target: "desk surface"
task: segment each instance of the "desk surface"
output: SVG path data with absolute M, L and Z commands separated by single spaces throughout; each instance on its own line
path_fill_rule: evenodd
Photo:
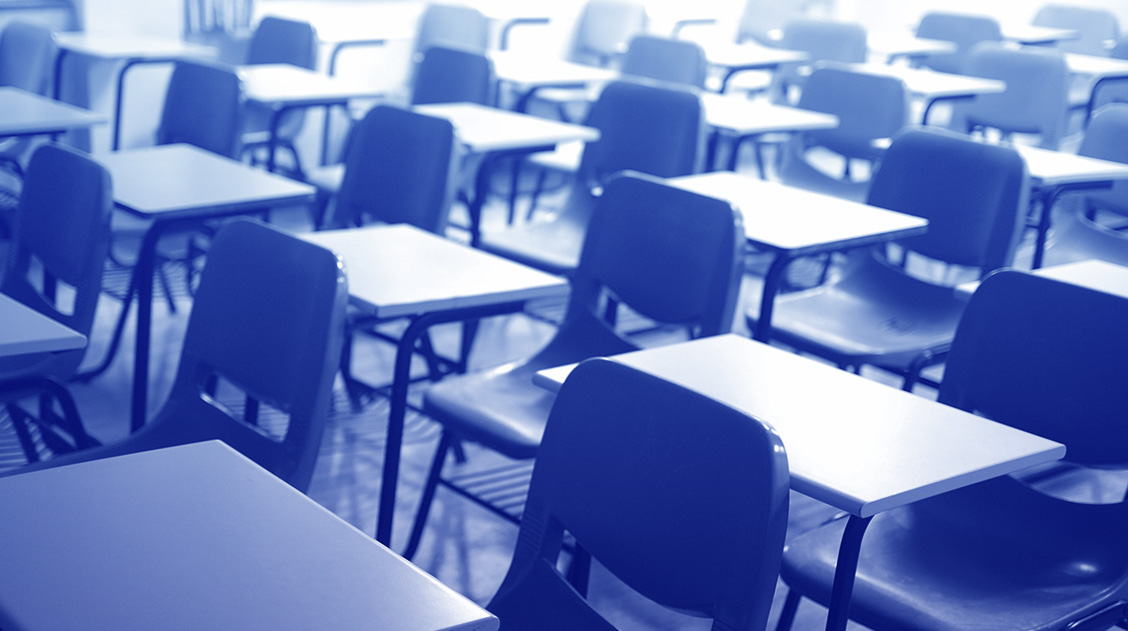
M 1080 36 L 1076 29 L 1062 28 L 1017 23 L 1001 24 L 1002 33 L 1004 40 L 1027 45 L 1040 45 L 1053 44 L 1060 41 L 1076 39 Z
M 309 203 L 317 192 L 313 186 L 276 175 L 186 144 L 176 144 L 126 150 L 98 155 L 97 159 L 109 170 L 113 181 L 115 202 L 121 209 L 146 217 L 175 215 L 179 217 L 231 213 L 289 203 Z
M 270 629 L 497 630 L 498 620 L 217 440 L 69 466 L 0 479 L 0 504 L 6 508 L 0 532 L 0 626 L 11 630 L 44 631 L 50 629 L 209 629 L 220 630 Z
M 87 340 L 84 335 L 46 316 L 3 294 L 0 294 L 0 320 L 3 324 L 0 328 L 0 357 L 28 354 L 72 350 L 85 347 Z
M 741 136 L 777 132 L 791 132 L 835 128 L 839 123 L 837 116 L 773 103 L 765 99 L 749 99 L 740 95 L 727 95 L 705 92 L 701 95 L 706 121 L 712 127 Z
M 1128 77 L 1128 60 L 1075 53 L 1065 53 L 1064 57 L 1069 68 L 1072 73 L 1098 78 L 1107 78 Z
M 1128 298 L 1128 267 L 1094 259 L 1074 262 L 1040 268 L 1031 272 L 1034 274 L 1119 296 Z M 957 295 L 968 298 L 979 287 L 979 281 L 958 284 L 955 288 Z
M 440 117 L 450 120 L 460 141 L 466 145 L 471 152 L 480 153 L 527 149 L 544 146 L 550 148 L 560 143 L 572 141 L 594 141 L 599 139 L 599 130 L 589 127 L 561 122 L 471 103 L 446 103 L 416 106 L 414 110 L 428 115 Z
M 378 317 L 399 317 L 437 311 L 511 302 L 561 295 L 567 291 L 567 282 L 563 279 L 406 225 L 389 225 L 318 232 L 299 235 L 304 239 L 335 251 L 344 261 L 352 301 L 370 310 Z
M 178 39 L 140 35 L 130 35 L 115 33 L 62 32 L 53 34 L 56 44 L 64 50 L 103 59 L 121 59 L 125 58 L 146 59 L 172 59 L 184 57 L 213 58 L 217 55 L 217 50 L 211 47 L 187 42 Z
M 1006 89 L 1005 83 L 998 80 L 939 72 L 931 70 L 897 65 L 867 64 L 848 64 L 846 66 L 862 72 L 896 77 L 903 81 L 906 89 L 911 95 L 925 99 L 934 99 L 955 98 L 980 94 L 1001 93 Z
M 809 56 L 805 51 L 793 50 L 769 47 L 750 42 L 739 44 L 728 42 L 713 42 L 703 46 L 708 63 L 723 68 L 733 70 L 772 69 L 782 64 L 806 61 Z
M 495 74 L 499 81 L 510 83 L 522 92 L 541 87 L 576 87 L 613 81 L 619 77 L 620 73 L 611 69 L 585 65 L 559 59 L 509 51 L 490 51 L 489 55 L 494 65 Z
M 74 129 L 86 128 L 106 122 L 106 117 L 97 113 L 14 87 L 0 87 L 0 136 L 33 135 L 59 133 Z
M 692 389 L 748 413 L 777 429 L 787 450 L 793 489 L 862 518 L 954 489 L 1063 457 L 1065 446 L 755 341 L 735 335 L 725 335 L 620 355 L 614 359 Z M 551 389 L 559 388 L 572 366 L 564 366 L 537 373 L 536 382 Z
M 343 103 L 354 98 L 365 98 L 382 96 L 383 91 L 366 82 L 333 76 L 289 64 L 260 64 L 239 66 L 238 74 L 243 84 L 243 91 L 247 100 L 270 105 L 283 105 L 297 107 L 319 105 L 330 103 Z
M 732 203 L 742 212 L 746 238 L 754 244 L 799 255 L 812 251 L 824 251 L 828 248 L 843 249 L 924 233 L 928 225 L 925 219 L 776 183 L 763 181 L 748 175 L 730 172 L 715 172 L 669 179 L 671 184 L 702 194 L 723 199 Z
M 1024 159 L 1031 177 L 1041 186 L 1058 186 L 1070 184 L 1128 179 L 1128 164 L 1088 157 L 1025 145 L 1015 145 L 1015 148 Z
M 958 48 L 954 41 L 920 38 L 908 32 L 873 32 L 867 34 L 867 42 L 869 50 L 874 53 L 890 58 L 903 57 L 915 58 L 938 54 L 955 53 Z

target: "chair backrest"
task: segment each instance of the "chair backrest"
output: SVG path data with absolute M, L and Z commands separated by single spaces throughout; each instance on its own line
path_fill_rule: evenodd
M 1108 55 L 1111 42 L 1116 42 L 1120 36 L 1119 24 L 1115 14 L 1106 9 L 1063 4 L 1047 4 L 1039 10 L 1032 21 L 1033 25 L 1076 30 L 1079 37 L 1060 41 L 1055 45 L 1059 48 L 1069 52 L 1103 56 Z
M 953 53 L 931 55 L 922 60 L 922 64 L 937 71 L 953 73 L 963 73 L 966 56 L 972 47 L 979 42 L 988 41 L 1001 42 L 1002 38 L 1001 28 L 997 20 L 989 16 L 935 11 L 924 14 L 921 19 L 916 30 L 916 36 L 923 38 L 944 40 L 956 43 L 957 50 Z
M 348 291 L 343 271 L 335 254 L 280 230 L 255 221 L 241 220 L 226 224 L 213 240 L 188 322 L 182 352 L 171 394 L 145 428 L 114 448 L 134 451 L 218 438 L 300 490 L 308 486 L 320 444 L 342 343 Z M 216 378 L 288 417 L 285 430 L 249 425 L 207 394 Z
M 664 177 L 692 174 L 697 170 L 703 138 L 703 112 L 699 96 L 691 91 L 670 86 L 628 81 L 616 81 L 607 85 L 590 109 L 586 124 L 600 130 L 600 139 L 585 146 L 579 169 L 580 182 L 588 186 L 598 186 L 611 175 L 627 169 Z
M 484 52 L 489 48 L 490 30 L 489 20 L 477 9 L 467 5 L 427 3 L 419 22 L 414 49 L 416 55 L 434 46 L 452 47 L 471 51 Z
M 345 158 L 345 172 L 336 198 L 331 224 L 337 227 L 355 226 L 374 221 L 389 223 L 406 223 L 443 235 L 454 190 L 457 155 L 453 125 L 447 120 L 385 105 L 373 107 L 351 130 Z
M 700 88 L 704 88 L 707 72 L 707 63 L 704 51 L 699 44 L 686 40 L 680 40 L 650 35 L 637 35 L 630 41 L 621 66 L 621 74 Z
M 423 52 L 416 66 L 412 94 L 412 105 L 437 103 L 468 102 L 491 105 L 494 99 L 494 71 L 492 61 L 482 52 L 439 46 L 432 46 Z
M 853 63 L 865 62 L 868 54 L 867 35 L 864 26 L 857 23 L 818 19 L 803 18 L 789 21 L 783 26 L 782 37 L 778 45 L 783 48 L 808 52 L 808 61 L 835 61 Z
M 738 24 L 736 40 L 738 44 L 750 40 L 766 45 L 777 45 L 785 24 L 794 20 L 832 13 L 833 0 L 806 0 L 799 2 L 792 0 L 745 0 Z
M 894 139 L 872 180 L 867 201 L 872 205 L 923 217 L 929 221 L 928 230 L 922 235 L 901 240 L 903 246 L 930 258 L 952 264 L 977 267 L 984 273 L 1010 264 L 1023 223 L 1020 218 L 1026 209 L 1029 185 L 1025 162 L 1013 148 L 978 142 L 954 133 L 926 128 L 906 131 Z
M 1124 163 L 1128 163 L 1128 103 L 1110 103 L 1100 109 L 1093 115 L 1077 153 L 1079 155 Z M 1123 215 L 1128 215 L 1128 181 L 1115 180 L 1109 189 L 1089 192 L 1085 196 L 1086 202 L 1091 208 L 1107 210 Z
M 672 187 L 651 176 L 630 172 L 611 180 L 598 200 L 587 230 L 577 269 L 572 277 L 572 293 L 567 319 L 598 316 L 601 298 L 605 293 L 647 318 L 666 324 L 684 324 L 700 337 L 730 332 L 735 305 L 740 254 L 744 236 L 740 217 L 728 203 Z
M 1009 48 L 997 43 L 986 42 L 977 45 L 969 52 L 965 66 L 965 74 L 1000 80 L 1006 83 L 1005 92 L 994 94 L 982 94 L 969 101 L 959 103 L 952 117 L 955 122 L 969 130 L 979 126 L 996 129 L 1006 134 L 1014 133 L 1039 134 L 1041 147 L 1056 150 L 1064 131 L 1068 99 L 1070 70 L 1061 52 L 1054 49 L 1039 47 Z
M 789 472 L 783 444 L 773 430 L 756 419 L 692 391 L 606 359 L 592 359 L 575 368 L 556 397 L 537 456 L 514 557 L 506 577 L 488 608 L 501 618 L 508 629 L 611 629 L 554 570 L 564 529 L 599 562 L 637 592 L 664 606 L 701 613 L 714 619 L 713 629 L 764 629 L 778 576 L 787 518 Z
M 105 168 L 86 155 L 62 145 L 45 144 L 35 150 L 26 169 L 7 266 L 0 282 L 0 291 L 34 309 L 86 335 L 91 331 L 101 290 L 102 273 L 110 242 L 110 223 L 113 205 L 110 176 Z M 58 379 L 69 379 L 82 361 L 84 350 L 55 354 L 47 371 Z
M 871 159 L 876 156 L 873 140 L 892 137 L 907 124 L 910 110 L 908 94 L 902 81 L 894 77 L 852 70 L 830 64 L 817 65 L 806 80 L 798 104 L 801 108 L 834 114 L 840 121 L 836 128 L 804 132 L 799 138 L 804 148 L 820 145 L 847 157 Z
M 645 30 L 647 23 L 647 15 L 645 6 L 642 2 L 627 0 L 589 0 L 582 9 L 573 32 L 570 59 L 577 62 L 603 66 L 608 66 L 615 58 L 623 53 L 632 38 Z
M 156 139 L 157 144 L 188 143 L 224 156 L 237 157 L 239 152 L 242 120 L 242 106 L 241 81 L 232 68 L 185 61 L 178 61 L 169 82 Z
M 250 41 L 246 59 L 246 64 L 266 64 L 285 63 L 309 69 L 315 69 L 317 65 L 317 40 L 314 28 L 307 22 L 291 20 L 273 16 L 264 16 L 256 27 Z
M 1014 270 L 1002 270 L 987 277 L 972 296 L 955 335 L 939 394 L 939 401 L 1068 445 L 1065 459 L 1087 466 L 1128 464 L 1128 425 L 1124 421 L 1122 390 L 1124 374 L 1128 374 L 1128 336 L 1123 335 L 1124 322 L 1128 321 L 1128 302 L 1125 298 Z
M 40 25 L 18 20 L 7 23 L 0 35 L 0 86 L 16 87 L 38 94 L 46 94 L 49 87 L 52 73 L 52 61 L 55 56 L 55 45 L 51 30 Z

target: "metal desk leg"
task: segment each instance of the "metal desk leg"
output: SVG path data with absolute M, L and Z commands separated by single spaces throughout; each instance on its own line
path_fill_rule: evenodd
M 131 432 L 135 432 L 143 426 L 146 421 L 148 380 L 152 318 L 153 283 L 157 244 L 166 227 L 174 222 L 154 221 L 144 235 L 134 270 L 134 282 L 138 302 L 130 424 Z
M 826 626 L 826 631 L 845 631 L 849 617 L 849 611 L 862 539 L 872 517 L 859 517 L 851 514 L 845 527 L 837 561 Z
M 437 324 L 472 320 L 519 311 L 524 302 L 510 302 L 495 305 L 428 313 L 415 317 L 402 334 L 397 345 L 390 399 L 390 405 L 375 539 L 390 548 L 391 543 L 398 476 L 407 406 L 407 397 L 411 379 L 411 366 L 416 344 L 429 328 Z
M 753 336 L 755 340 L 766 343 L 770 340 L 771 332 L 771 321 L 774 309 L 774 300 L 781 286 L 784 272 L 791 261 L 792 257 L 780 251 L 772 262 L 765 276 L 762 288 L 760 311 Z

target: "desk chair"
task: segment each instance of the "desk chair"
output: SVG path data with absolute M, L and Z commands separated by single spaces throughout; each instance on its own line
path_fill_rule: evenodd
M 1011 148 L 981 143 L 940 130 L 922 129 L 905 131 L 893 141 L 871 183 L 867 199 L 871 205 L 928 218 L 927 233 L 898 242 L 908 252 L 948 265 L 975 267 L 983 274 L 1010 264 L 1022 225 L 1020 217 L 1027 207 L 1028 181 L 1024 160 Z M 902 375 L 905 390 L 911 390 L 924 367 L 942 361 L 965 305 L 948 285 L 934 283 L 909 273 L 907 253 L 897 262 L 882 248 L 851 251 L 838 279 L 810 290 L 777 296 L 771 334 L 773 341 L 828 359 L 841 367 L 856 369 L 866 363 Z M 749 329 L 754 331 L 759 309 L 755 304 L 746 312 Z
M 285 63 L 312 70 L 317 68 L 317 38 L 314 29 L 309 23 L 266 15 L 258 24 L 251 38 L 245 63 L 249 65 Z M 254 156 L 255 151 L 268 149 L 269 144 L 270 122 L 274 112 L 270 108 L 256 103 L 247 103 L 242 135 L 242 152 Z M 294 143 L 305 119 L 305 109 L 286 112 L 279 123 L 276 141 L 278 146 L 287 150 L 293 159 L 295 173 L 303 173 L 301 161 Z
M 467 5 L 448 4 L 431 2 L 425 6 L 419 22 L 413 49 L 417 56 L 433 46 L 451 47 L 483 53 L 489 48 L 490 34 L 489 20 L 479 10 Z
M 552 273 L 568 274 L 577 266 L 587 224 L 600 189 L 610 176 L 627 169 L 664 177 L 691 174 L 697 170 L 703 136 L 703 115 L 699 95 L 689 91 L 647 83 L 616 81 L 606 87 L 592 108 L 585 124 L 600 130 L 600 140 L 585 146 L 576 180 L 563 207 L 553 219 L 483 233 L 480 245 L 482 249 Z
M 796 100 L 794 92 L 800 92 L 805 82 L 804 69 L 815 63 L 822 61 L 849 63 L 862 63 L 866 61 L 868 50 L 866 30 L 861 24 L 819 19 L 802 18 L 790 21 L 783 26 L 782 35 L 777 45 L 782 48 L 807 52 L 808 60 L 802 63 L 786 64 L 775 73 L 775 94 L 785 103 L 794 104 Z
M 463 49 L 440 46 L 433 46 L 422 52 L 417 64 L 411 100 L 412 105 L 440 103 L 467 102 L 489 105 L 494 104 L 495 80 L 492 61 L 483 53 Z
M 598 201 L 585 237 L 581 259 L 571 278 L 572 289 L 565 318 L 552 340 L 532 357 L 488 370 L 449 377 L 432 386 L 424 395 L 423 412 L 443 426 L 443 433 L 430 470 L 405 554 L 409 559 L 418 547 L 437 485 L 444 485 L 514 522 L 513 507 L 494 505 L 489 497 L 478 497 L 474 489 L 442 476 L 446 455 L 462 441 L 474 442 L 514 460 L 527 461 L 536 456 L 553 396 L 532 382 L 532 376 L 541 369 L 636 349 L 637 345 L 616 332 L 602 315 L 608 301 L 623 304 L 656 323 L 685 325 L 694 338 L 728 332 L 731 328 L 744 237 L 739 216 L 728 203 L 680 190 L 640 174 L 625 174 L 610 181 Z
M 707 76 L 707 59 L 701 46 L 694 42 L 650 35 L 638 35 L 632 38 L 622 59 L 621 75 L 625 78 L 638 78 L 703 90 Z M 530 196 L 526 220 L 532 218 L 549 173 L 563 174 L 567 177 L 573 176 L 578 170 L 584 143 L 564 143 L 554 151 L 535 154 L 529 157 L 524 163 L 538 170 L 536 183 Z M 603 86 L 588 90 L 581 90 L 584 94 L 576 97 L 596 101 Z M 511 216 L 515 216 L 515 208 L 511 207 Z
M 1038 10 L 1032 21 L 1032 25 L 1076 30 L 1079 37 L 1058 41 L 1055 46 L 1064 51 L 1090 55 L 1107 56 L 1112 46 L 1120 38 L 1120 29 L 1116 15 L 1107 9 L 1061 4 L 1047 4 Z
M 644 4 L 636 1 L 622 0 L 588 0 L 582 9 L 572 33 L 568 56 L 570 60 L 579 63 L 608 67 L 621 57 L 633 37 L 645 31 L 647 24 L 647 16 Z
M 1092 258 L 1128 265 L 1128 235 L 1097 222 L 1099 213 L 1111 213 L 1121 218 L 1128 215 L 1128 182 L 1115 181 L 1109 189 L 1069 195 L 1063 198 L 1056 214 L 1045 254 L 1044 265 L 1050 265 Z M 1078 155 L 1128 163 L 1128 103 L 1114 103 L 1101 108 L 1092 119 L 1078 151 Z
M 6 266 L 0 279 L 0 291 L 90 338 L 101 290 L 102 272 L 109 247 L 111 214 L 113 206 L 110 177 L 104 167 L 78 151 L 52 143 L 39 146 L 30 159 L 17 210 L 17 220 Z M 86 349 L 62 352 L 0 358 L 0 397 L 9 400 L 7 411 L 28 462 L 40 459 L 30 428 L 33 424 L 46 446 L 57 453 L 90 446 L 91 441 L 84 430 L 73 400 L 63 384 L 76 374 Z M 40 396 L 39 415 L 32 415 L 19 406 L 15 400 L 31 395 Z M 63 415 L 56 413 L 49 400 L 57 399 Z M 70 438 L 57 433 L 61 428 Z
M 931 55 L 922 60 L 922 65 L 937 71 L 958 74 L 965 73 L 966 58 L 974 46 L 981 42 L 1002 42 L 1001 28 L 997 20 L 989 16 L 933 11 L 922 16 L 915 33 L 918 38 L 936 39 L 954 42 L 957 47 L 957 52 Z
M 231 67 L 186 61 L 178 61 L 175 66 L 169 82 L 155 139 L 157 145 L 187 143 L 236 160 L 240 154 L 243 113 L 241 80 Z M 203 253 L 202 246 L 190 238 L 186 247 L 177 251 L 165 248 L 162 258 L 184 264 L 189 292 L 194 287 L 196 278 L 196 261 Z M 176 312 L 172 288 L 164 269 L 160 265 L 158 278 L 171 312 Z M 112 248 L 110 253 L 111 261 L 122 267 L 132 266 Z M 115 229 L 115 242 L 123 241 L 127 233 L 137 231 L 124 227 Z
M 969 51 L 963 74 L 1004 81 L 1006 85 L 1005 91 L 997 94 L 982 94 L 969 101 L 957 103 L 953 109 L 952 128 L 962 132 L 997 130 L 1003 140 L 1008 141 L 1015 134 L 1035 134 L 1039 136 L 1039 147 L 1056 150 L 1064 133 L 1067 108 L 1070 72 L 1067 63 L 1059 51 L 1040 47 L 1006 48 L 996 43 L 983 43 L 975 46 Z
M 1082 504 L 1044 494 L 1015 478 L 1004 476 L 875 516 L 864 536 L 849 617 L 874 631 L 1006 631 L 1093 630 L 1128 624 L 1128 541 L 1122 534 L 1128 503 Z M 971 299 L 953 341 L 938 401 L 1065 444 L 1067 460 L 1086 467 L 1124 466 L 1127 445 L 1121 393 L 1124 374 L 1128 373 L 1128 336 L 1119 334 L 1128 316 L 1128 299 L 1016 271 L 1001 271 L 986 278 Z M 844 519 L 794 537 L 785 552 L 781 577 L 791 587 L 778 630 L 787 630 L 801 597 L 826 603 Z
M 44 26 L 17 20 L 8 23 L 0 33 L 0 86 L 16 87 L 37 94 L 46 94 L 51 83 L 52 63 L 56 53 L 52 32 Z M 22 159 L 31 145 L 31 138 L 6 139 L 0 146 L 0 165 L 22 178 Z
M 328 228 L 345 228 L 374 223 L 406 223 L 440 235 L 445 235 L 450 207 L 457 185 L 458 166 L 461 160 L 452 123 L 447 120 L 385 105 L 377 105 L 352 129 L 338 190 L 319 188 L 319 209 L 333 203 L 327 221 L 318 223 Z M 351 370 L 352 348 L 355 335 L 360 332 L 393 342 L 397 340 L 375 327 L 386 321 L 350 312 L 347 322 L 344 347 L 341 357 L 341 370 L 354 403 L 360 405 L 361 395 Z M 445 364 L 433 351 L 429 336 L 424 336 L 422 349 L 433 378 L 437 379 Z M 464 329 L 461 363 L 467 357 L 475 329 L 470 325 Z
M 257 221 L 241 220 L 224 225 L 213 241 L 193 305 L 172 390 L 158 412 L 141 430 L 118 442 L 57 457 L 17 471 L 35 470 L 218 438 L 303 492 L 309 485 L 330 404 L 331 390 L 338 363 L 348 293 L 345 278 L 337 257 L 329 251 Z M 242 418 L 216 398 L 217 385 L 244 393 L 248 403 Z M 268 407 L 286 418 L 285 424 L 260 422 L 259 406 Z
M 755 419 L 696 393 L 606 359 L 590 359 L 576 368 L 560 390 L 546 424 L 513 559 L 505 579 L 487 608 L 500 618 L 506 630 L 613 629 L 555 569 L 565 531 L 626 584 L 661 605 L 714 618 L 712 629 L 751 630 L 765 628 L 775 587 L 788 514 L 788 469 L 783 445 L 773 430 Z
M 874 140 L 890 138 L 907 125 L 909 114 L 909 97 L 902 82 L 894 77 L 877 75 L 827 64 L 816 66 L 807 79 L 797 105 L 801 108 L 833 114 L 839 118 L 839 127 L 793 134 L 783 148 L 779 170 L 779 179 L 789 185 L 859 201 L 864 199 L 868 181 L 852 181 L 851 161 L 860 160 L 872 164 L 882 155 L 874 145 Z M 843 176 L 835 179 L 822 168 L 814 166 L 808 153 L 815 149 L 827 150 L 843 161 Z

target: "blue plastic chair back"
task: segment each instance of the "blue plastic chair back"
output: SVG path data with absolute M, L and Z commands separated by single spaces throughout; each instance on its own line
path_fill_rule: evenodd
M 62 145 L 46 144 L 34 151 L 27 168 L 17 211 L 14 234 L 0 286 L 1 292 L 85 335 L 92 330 L 101 289 L 102 273 L 110 242 L 110 223 L 113 205 L 110 176 L 105 168 L 86 155 Z M 37 370 L 62 380 L 72 377 L 84 355 L 84 349 L 51 355 Z M 55 292 L 61 286 L 74 293 L 64 307 Z M 12 361 L 5 361 L 0 370 L 13 368 Z
M 571 60 L 576 62 L 602 66 L 608 66 L 617 57 L 624 53 L 630 40 L 636 35 L 644 31 L 647 24 L 646 6 L 641 2 L 625 0 L 589 0 L 584 6 L 575 27 L 571 47 Z
M 983 94 L 968 102 L 959 104 L 953 114 L 953 122 L 964 127 L 958 131 L 968 131 L 980 126 L 997 129 L 1004 133 L 1039 134 L 1041 147 L 1056 150 L 1063 134 L 1068 101 L 1070 70 L 1061 52 L 1054 49 L 1035 47 L 1012 49 L 997 43 L 981 43 L 970 51 L 964 68 L 965 74 L 1004 81 L 1006 87 L 1003 93 Z
M 1041 8 L 1034 17 L 1032 25 L 1077 30 L 1078 37 L 1058 41 L 1055 47 L 1068 52 L 1101 56 L 1107 56 L 1111 48 L 1109 44 L 1118 40 L 1120 36 L 1119 24 L 1115 14 L 1107 9 L 1060 4 L 1048 4 Z
M 238 156 L 241 142 L 242 106 L 241 80 L 231 68 L 184 61 L 176 64 L 168 86 L 156 139 L 158 144 L 188 143 L 221 155 L 234 158 Z
M 938 71 L 959 74 L 964 72 L 965 60 L 972 47 L 980 42 L 1002 42 L 1001 28 L 997 20 L 988 16 L 936 11 L 925 14 L 921 19 L 916 30 L 916 37 L 950 41 L 956 44 L 957 52 L 932 55 L 921 61 L 923 65 Z
M 309 23 L 265 15 L 256 27 L 250 42 L 246 60 L 246 64 L 270 64 L 285 63 L 309 69 L 317 69 L 317 40 L 315 31 Z
M 554 402 L 537 458 L 514 557 L 508 573 L 488 608 L 502 619 L 506 629 L 611 629 L 554 570 L 564 530 L 611 572 L 645 597 L 670 608 L 693 611 L 714 619 L 713 629 L 764 629 L 775 588 L 786 529 L 789 479 L 785 452 L 778 436 L 766 425 L 717 401 L 606 359 L 592 359 L 575 368 Z
M 907 131 L 894 139 L 871 182 L 868 204 L 927 218 L 930 224 L 924 234 L 899 241 L 903 246 L 927 257 L 952 264 L 981 268 L 984 273 L 1010 264 L 1023 223 L 1019 218 L 1026 209 L 1029 185 L 1025 162 L 1013 148 L 977 142 L 961 135 L 927 128 Z
M 804 51 L 809 54 L 808 61 L 835 61 L 853 63 L 865 62 L 868 54 L 867 37 L 866 30 L 861 24 L 845 22 L 804 18 L 790 21 L 784 25 L 781 39 L 778 44 L 781 48 Z
M 52 61 L 55 56 L 55 46 L 52 31 L 44 26 L 17 20 L 8 23 L 0 33 L 0 86 L 16 87 L 38 94 L 46 94 L 52 73 Z
M 416 67 L 412 95 L 412 105 L 437 103 L 470 102 L 485 105 L 492 105 L 494 97 L 494 73 L 492 61 L 484 53 L 440 46 L 433 46 L 424 51 Z
M 730 332 L 736 299 L 739 252 L 744 238 L 741 221 L 729 203 L 688 192 L 639 173 L 628 173 L 610 182 L 597 203 L 589 224 L 578 267 L 573 277 L 573 307 L 595 312 L 600 291 L 605 291 L 647 318 L 664 323 L 690 325 L 699 337 Z
M 621 74 L 675 84 L 692 86 L 698 88 L 704 88 L 707 71 L 707 64 L 704 51 L 697 43 L 686 40 L 679 40 L 649 35 L 639 35 L 631 39 L 622 63 Z
M 345 171 L 333 210 L 332 225 L 337 228 L 373 222 L 406 223 L 440 235 L 445 231 L 450 204 L 453 197 L 456 159 L 454 128 L 448 120 L 382 105 L 373 108 L 352 129 L 345 158 Z
M 804 132 L 801 136 L 803 148 L 822 146 L 847 157 L 874 160 L 881 154 L 873 145 L 873 140 L 892 137 L 908 124 L 909 98 L 902 81 L 894 77 L 856 71 L 830 64 L 816 66 L 806 80 L 798 104 L 800 108 L 834 114 L 840 121 L 836 128 Z
M 938 400 L 1067 445 L 1066 459 L 1086 466 L 1128 465 L 1128 425 L 1124 421 L 1122 393 L 1123 376 L 1128 373 L 1128 336 L 1123 335 L 1123 324 L 1128 321 L 1128 299 L 1019 271 L 1004 270 L 987 277 L 971 299 L 959 327 L 947 362 Z
M 490 34 L 489 20 L 477 9 L 467 5 L 430 3 L 425 8 L 419 22 L 414 50 L 418 54 L 434 46 L 452 47 L 471 51 L 484 52 L 489 48 Z

